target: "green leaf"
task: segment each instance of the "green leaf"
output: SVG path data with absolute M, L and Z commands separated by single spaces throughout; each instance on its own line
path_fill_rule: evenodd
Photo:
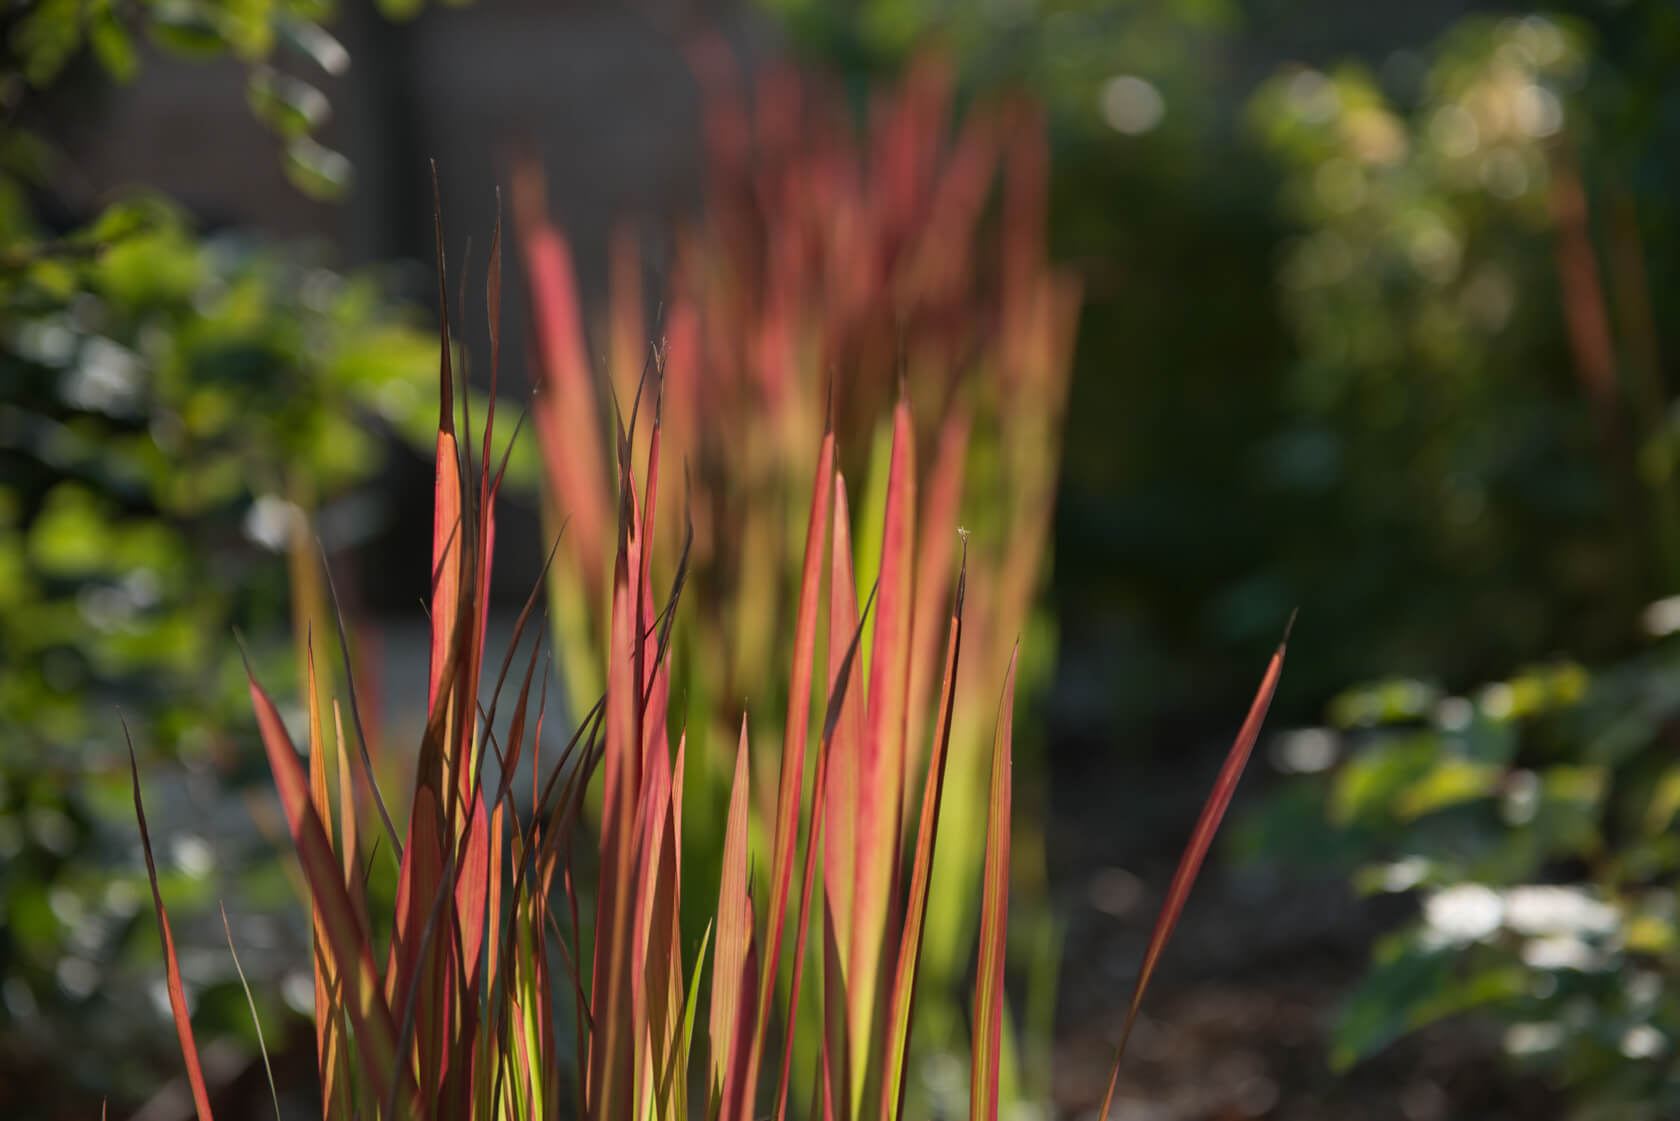
M 38 89 L 52 82 L 82 43 L 83 25 L 80 0 L 39 0 L 33 11 L 22 19 L 12 32 L 10 45 L 22 61 L 26 79 Z
M 252 71 L 247 88 L 248 101 L 253 112 L 258 118 L 282 136 L 289 139 L 308 135 L 330 116 L 330 105 L 325 95 L 317 87 L 263 65 Z
M 386 18 L 399 21 L 411 19 L 419 14 L 424 6 L 423 0 L 377 0 L 379 10 Z
M 1428 1024 L 1482 1005 L 1517 998 L 1527 989 L 1526 973 L 1515 964 L 1503 963 L 1481 968 L 1469 967 L 1463 954 L 1456 948 L 1426 948 L 1417 943 L 1414 934 L 1407 934 L 1366 976 L 1344 1006 L 1339 1017 L 1330 1054 L 1331 1067 L 1340 1073 L 1404 1035 Z
M 208 8 L 191 0 L 166 0 L 153 9 L 151 24 L 152 37 L 160 46 L 178 53 L 194 57 L 210 57 L 222 52 L 229 45 L 221 27 Z
M 281 21 L 280 34 L 287 44 L 312 60 L 325 73 L 334 76 L 344 73 L 350 62 L 350 56 L 342 43 L 316 22 L 291 18 Z
M 300 190 L 316 198 L 332 200 L 343 199 L 351 188 L 352 172 L 349 160 L 340 153 L 326 147 L 308 136 L 296 136 L 288 143 L 285 150 L 285 171 L 291 182 Z
M 1433 767 L 1440 750 L 1440 740 L 1432 735 L 1424 734 L 1379 742 L 1354 755 L 1336 775 L 1330 799 L 1330 820 L 1339 827 L 1358 822 L 1376 823 L 1386 819 L 1401 791 L 1424 778 Z
M 132 80 L 138 68 L 138 62 L 132 39 L 127 29 L 107 5 L 102 7 L 90 22 L 87 33 L 93 51 L 110 77 L 117 82 L 126 83 Z
M 1400 821 L 1409 821 L 1440 810 L 1490 796 L 1497 787 L 1503 769 L 1459 758 L 1446 758 L 1425 775 L 1405 788 L 1395 800 L 1394 813 Z
M 106 512 L 87 489 L 72 483 L 62 483 L 49 493 L 42 511 L 31 528 L 29 544 L 31 560 L 48 575 L 67 576 L 86 575 L 103 571 L 110 562 L 108 537 L 106 531 Z

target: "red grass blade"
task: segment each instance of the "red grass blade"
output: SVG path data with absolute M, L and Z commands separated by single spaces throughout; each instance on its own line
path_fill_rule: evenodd
M 199 1121 L 214 1121 L 187 1006 L 172 931 L 161 895 L 144 809 L 137 763 L 131 739 L 125 721 L 123 730 L 128 741 L 135 810 L 165 956 L 167 987 L 170 1005 Z
M 860 1101 L 877 1025 L 875 1014 L 881 1000 L 882 964 L 887 938 L 896 918 L 891 913 L 897 890 L 906 748 L 905 744 L 911 644 L 910 634 L 916 498 L 914 441 L 908 401 L 902 395 L 895 409 L 879 572 L 879 602 L 873 633 L 866 724 L 858 770 L 857 817 L 846 823 L 857 844 L 851 942 L 847 969 L 849 1033 L 854 1064 L 850 1075 L 852 1101 Z
M 919 759 L 915 746 L 921 742 L 928 716 L 928 694 L 935 682 L 938 631 L 942 612 L 948 608 L 947 592 L 957 536 L 949 533 L 947 528 L 958 524 L 968 450 L 971 419 L 967 407 L 955 403 L 942 422 L 927 487 L 922 497 L 920 525 L 934 530 L 918 553 L 912 624 L 912 647 L 905 761 L 904 812 L 908 829 Z
M 833 429 L 825 432 L 820 446 L 804 552 L 787 715 L 782 754 L 772 852 L 772 879 L 763 978 L 748 1063 L 750 1080 L 757 1080 L 770 998 L 774 994 L 797 847 L 809 717 L 823 553 L 835 470 Z
M 828 689 L 834 689 L 851 635 L 859 622 L 849 523 L 849 503 L 844 476 L 835 473 L 831 550 L 828 659 Z M 835 820 L 849 824 L 857 821 L 864 700 L 860 690 L 844 705 L 836 729 L 828 771 L 827 805 Z M 824 869 L 826 893 L 840 946 L 849 947 L 852 927 L 851 904 L 854 892 L 857 840 L 848 828 L 834 831 L 824 838 Z
M 619 425 L 620 504 L 617 552 L 614 567 L 608 655 L 600 867 L 591 990 L 591 1009 L 595 1026 L 589 1045 L 589 1110 L 598 1121 L 620 1121 L 633 1115 L 634 1054 L 633 1021 L 633 923 L 639 838 L 635 826 L 643 785 L 645 652 L 647 643 L 641 579 L 642 532 L 628 457 L 631 440 Z
M 731 1041 L 725 1058 L 719 1121 L 751 1121 L 754 1101 L 754 1074 L 752 1056 L 756 1049 L 751 1043 L 761 1035 L 756 1024 L 758 969 L 756 939 L 750 935 L 742 960 L 738 986 L 740 998 L 736 1007 L 734 1023 L 727 1038 Z M 747 927 L 751 931 L 753 907 L 749 893 L 747 901 Z
M 783 1121 L 790 1087 L 794 1033 L 791 1021 L 797 1014 L 815 880 L 815 860 L 821 847 L 824 824 L 824 794 L 827 784 L 827 768 L 833 739 L 845 703 L 858 649 L 877 590 L 872 588 L 856 629 L 843 657 L 826 707 L 822 733 L 815 765 L 810 822 L 806 846 L 796 936 L 791 962 L 791 981 L 787 1001 L 790 1023 L 784 1037 L 783 1063 L 777 1091 L 775 1121 Z M 760 1024 L 768 1020 L 770 990 L 766 987 L 759 1013 Z M 750 1067 L 756 1081 L 758 1054 L 756 1045 Z M 767 985 L 774 979 L 767 972 Z
M 708 1028 L 708 1037 L 712 1042 L 712 1093 L 722 1092 L 729 1055 L 719 1045 L 733 1037 L 743 993 L 741 972 L 753 934 L 749 886 L 750 876 L 748 838 L 750 798 L 750 777 L 747 721 L 743 715 L 731 792 L 722 860 Z
M 363 1057 L 362 1069 L 373 1083 L 373 1092 L 383 1101 L 394 1084 L 412 1092 L 412 1074 L 407 1064 L 397 1062 L 395 1025 L 376 978 L 367 931 L 349 897 L 324 826 L 311 803 L 306 775 L 274 703 L 246 669 L 261 738 L 312 896 L 319 909 L 344 989 L 357 1043 Z
M 669 819 L 670 775 L 666 758 L 648 760 L 636 827 L 640 840 L 633 887 L 635 897 L 632 924 L 631 963 L 632 985 L 631 1021 L 638 1089 L 636 1106 L 637 1116 L 645 1116 L 650 1107 L 655 1073 L 663 1063 L 662 1024 L 657 1023 L 666 996 L 668 948 L 662 941 L 668 930 L 669 900 L 665 892 L 666 825 Z
M 1010 660 L 994 738 L 982 909 L 982 920 L 976 986 L 970 1104 L 970 1121 L 998 1121 L 1002 1023 L 1006 1014 L 1003 985 L 1006 944 L 1010 857 L 1010 817 L 1012 805 L 1012 734 L 1013 707 L 1018 645 Z
M 836 1115 L 850 1118 L 852 1064 L 848 1044 L 851 1017 L 848 993 L 848 953 L 853 941 L 852 909 L 859 842 L 852 829 L 858 818 L 864 699 L 855 693 L 842 707 L 826 769 L 825 813 L 841 825 L 825 831 L 822 839 L 826 916 L 824 929 L 825 1049 L 831 1076 L 829 1089 L 837 1098 Z M 836 472 L 831 551 L 828 664 L 830 692 L 834 689 L 845 658 L 846 645 L 858 621 L 847 491 L 843 476 Z
M 1137 977 L 1100 1117 L 1108 1118 L 1124 1053 L 1139 1012 L 1142 998 L 1164 948 L 1168 942 L 1245 767 L 1281 675 L 1289 634 L 1295 620 L 1292 615 L 1283 637 L 1270 660 L 1255 697 L 1203 809 L 1169 887 Z
M 688 1044 L 683 1027 L 687 997 L 684 987 L 680 912 L 681 900 L 681 815 L 686 759 L 686 729 L 680 738 L 670 777 L 660 862 L 656 867 L 651 947 L 646 972 L 651 1011 L 653 1065 L 651 1083 L 653 1109 L 658 1116 L 682 1118 L 687 1110 L 675 1108 L 687 1096 Z M 683 1075 L 675 1100 L 669 1096 L 673 1078 L 678 1069 Z M 700 962 L 696 962 L 695 974 L 698 978 Z
M 602 497 L 610 493 L 603 472 L 606 462 L 597 428 L 600 418 L 578 311 L 578 293 L 569 246 L 545 216 L 544 186 L 534 165 L 520 167 L 514 181 L 515 216 L 524 253 L 535 346 L 534 372 L 539 396 L 531 408 L 547 475 L 558 505 L 573 521 L 583 585 L 590 597 L 600 595 L 606 586 L 599 558 L 607 545 L 610 511 Z
M 435 462 L 432 548 L 431 637 L 428 689 L 428 712 L 436 707 L 457 615 L 460 591 L 464 527 L 459 456 L 455 433 L 452 368 L 440 203 L 437 199 L 436 170 L 433 166 L 433 177 L 440 332 L 439 415 Z

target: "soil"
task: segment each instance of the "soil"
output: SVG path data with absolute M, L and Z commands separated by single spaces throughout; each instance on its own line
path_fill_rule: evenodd
M 1153 979 L 1121 1070 L 1111 1121 L 1524 1121 L 1562 1116 L 1563 1104 L 1540 1080 L 1512 1075 L 1499 1064 L 1498 1039 L 1472 1022 L 1446 1022 L 1420 1032 L 1346 1072 L 1332 1072 L 1326 1059 L 1336 1008 L 1364 968 L 1373 941 L 1402 915 L 1395 900 L 1361 901 L 1340 882 L 1236 871 L 1217 842 Z M 1053 896 L 1066 928 L 1052 1089 L 1057 1114 L 1074 1121 L 1096 1121 L 1135 976 L 1164 893 L 1220 761 L 1218 748 L 1182 757 L 1191 763 L 1078 768 L 1080 774 L 1057 774 L 1048 847 Z M 1256 759 L 1231 812 L 1253 804 L 1266 784 L 1263 761 Z

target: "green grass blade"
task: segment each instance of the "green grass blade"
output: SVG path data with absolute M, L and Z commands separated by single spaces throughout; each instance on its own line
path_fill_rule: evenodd
M 282 1121 L 282 1112 L 272 1068 L 258 1013 L 248 981 L 239 961 L 223 903 L 220 909 L 229 948 L 241 986 L 246 997 L 269 1087 L 277 1121 Z

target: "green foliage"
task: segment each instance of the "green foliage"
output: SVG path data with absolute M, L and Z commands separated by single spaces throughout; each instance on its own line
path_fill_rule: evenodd
M 1671 641 L 1593 678 L 1571 663 L 1541 667 L 1459 697 L 1415 685 L 1418 709 L 1399 712 L 1359 690 L 1339 699 L 1337 727 L 1313 732 L 1341 756 L 1324 779 L 1299 788 L 1310 797 L 1272 803 L 1272 818 L 1322 813 L 1325 843 L 1358 863 L 1353 880 L 1365 892 L 1416 892 L 1422 914 L 1378 945 L 1373 966 L 1343 1009 L 1331 1061 L 1344 1068 L 1418 1027 L 1471 1009 L 1499 1026 L 1513 1064 L 1549 1072 L 1573 1094 L 1579 1117 L 1664 1118 L 1680 1103 L 1680 1085 L 1670 1060 L 1680 1027 L 1680 1003 L 1665 995 L 1680 967 L 1674 905 L 1680 856 L 1672 831 L 1676 768 L 1667 758 L 1680 714 L 1680 646 Z M 1283 739 L 1279 758 L 1290 759 L 1290 739 Z
M 113 840 L 111 824 L 128 813 L 111 741 L 119 710 L 143 729 L 148 759 L 177 755 L 190 766 L 198 796 L 225 789 L 206 765 L 228 771 L 226 732 L 246 722 L 237 667 L 226 642 L 231 624 L 260 632 L 286 623 L 286 566 L 279 552 L 291 541 L 298 509 L 347 497 L 376 470 L 381 459 L 370 426 L 423 434 L 432 419 L 425 392 L 435 342 L 392 306 L 375 276 L 341 277 L 304 254 L 226 238 L 200 242 L 164 203 L 144 200 L 113 206 L 88 227 L 56 242 L 7 241 L 14 267 L 0 274 L 0 305 L 10 309 L 0 346 L 0 652 L 0 941 L 7 961 L 0 1030 L 18 1042 L 4 1054 L 8 1070 L 27 1071 L 52 1061 L 90 1092 L 126 1095 L 144 1079 L 145 1036 L 156 1019 L 130 959 L 150 957 L 131 941 L 140 885 L 130 845 Z M 179 897 L 189 914 L 247 876 L 245 845 L 219 843 L 214 864 L 200 859 L 209 833 L 186 831 Z M 219 964 L 194 980 L 215 989 L 227 971 Z M 245 1024 L 237 987 L 226 1007 L 240 1014 L 216 1030 Z M 67 1045 L 90 1031 L 95 1023 L 99 1047 Z
M 1625 79 L 1675 47 L 1673 11 L 1638 5 L 1600 30 L 1538 17 L 1460 23 L 1406 74 L 1291 69 L 1253 99 L 1252 124 L 1286 171 L 1283 199 L 1300 226 L 1282 261 L 1285 307 L 1304 349 L 1290 384 L 1296 413 L 1320 431 L 1360 429 L 1368 438 L 1337 451 L 1371 503 L 1411 522 L 1453 574 L 1498 574 L 1499 626 L 1529 651 L 1554 634 L 1604 669 L 1556 660 L 1468 691 L 1399 678 L 1343 693 L 1330 704 L 1330 727 L 1280 737 L 1275 755 L 1285 770 L 1310 772 L 1249 824 L 1249 843 L 1278 857 L 1317 851 L 1364 892 L 1416 896 L 1419 916 L 1379 943 L 1371 969 L 1345 1006 L 1331 1059 L 1345 1068 L 1425 1024 L 1470 1011 L 1498 1027 L 1512 1064 L 1543 1073 L 1568 1090 L 1578 1119 L 1670 1117 L 1680 1100 L 1673 1058 L 1680 1006 L 1663 995 L 1675 972 L 1674 897 L 1680 854 L 1671 834 L 1679 790 L 1670 761 L 1680 691 L 1672 685 L 1680 651 L 1671 639 L 1635 656 L 1624 653 L 1639 605 L 1674 587 L 1673 428 L 1656 353 L 1668 342 L 1648 316 L 1666 289 L 1667 271 L 1642 244 L 1672 236 L 1664 223 L 1636 219 L 1630 175 L 1672 180 L 1629 140 L 1654 134 L 1659 93 L 1635 94 Z M 1435 680 L 1464 682 L 1463 665 L 1438 638 Z M 1482 606 L 1455 602 L 1448 634 L 1479 642 L 1468 616 Z M 1674 632 L 1672 599 L 1645 611 L 1648 631 Z M 1650 33 L 1636 46 L 1616 38 L 1637 25 Z
M 1272 438 L 1272 472 L 1291 491 L 1335 487 L 1343 508 L 1333 520 L 1408 557 L 1413 573 L 1397 589 L 1415 608 L 1392 634 L 1411 638 L 1400 663 L 1458 677 L 1497 650 L 1507 662 L 1568 635 L 1575 648 L 1605 652 L 1641 601 L 1661 591 L 1644 562 L 1642 499 L 1624 492 L 1624 409 L 1579 360 L 1581 334 L 1568 313 L 1583 291 L 1602 301 L 1602 285 L 1559 263 L 1573 233 L 1564 210 L 1579 182 L 1568 144 L 1591 127 L 1581 106 L 1588 61 L 1585 35 L 1572 25 L 1532 18 L 1462 22 L 1408 72 L 1391 64 L 1381 81 L 1356 63 L 1330 70 L 1289 69 L 1264 84 L 1250 105 L 1254 132 L 1283 170 L 1282 203 L 1299 228 L 1284 247 L 1279 272 L 1282 305 L 1300 350 L 1284 382 L 1289 420 Z M 1346 564 L 1340 535 L 1306 543 L 1342 571 L 1324 573 L 1333 590 L 1374 577 Z M 1466 609 L 1490 625 L 1463 639 Z
M 1414 682 L 1349 691 L 1332 706 L 1333 727 L 1280 736 L 1275 756 L 1286 770 L 1328 768 L 1302 781 L 1248 824 L 1249 840 L 1279 857 L 1278 837 L 1305 832 L 1350 863 L 1353 882 L 1364 893 L 1410 893 L 1421 900 L 1420 915 L 1379 943 L 1371 969 L 1345 1003 L 1331 1057 L 1343 1069 L 1408 1033 L 1445 1017 L 1475 1011 L 1502 1029 L 1505 1051 L 1515 1065 L 1547 1072 L 1571 1091 L 1581 1117 L 1669 1117 L 1680 1097 L 1671 1056 L 1680 1027 L 1680 1003 L 1664 995 L 1680 967 L 1675 904 L 1680 856 L 1673 834 L 1677 770 L 1669 757 L 1680 714 L 1680 645 L 1670 638 L 1644 655 L 1591 676 L 1571 662 L 1540 666 L 1466 695 L 1451 695 Z M 1412 704 L 1392 703 L 1404 691 Z
M 862 3 L 842 3 L 835 0 L 762 0 L 790 26 L 810 52 L 873 67 L 893 68 L 930 46 L 959 59 L 989 84 L 1004 79 L 1026 82 L 1058 107 L 1100 105 L 1100 83 L 1117 73 L 1139 72 L 1170 85 L 1173 95 L 1192 91 L 1191 77 L 1198 53 L 1219 33 L 1232 29 L 1238 22 L 1238 6 L 1229 0 L 1055 0 L 1051 4 L 957 3 L 950 0 L 866 0 Z
M 327 97 L 315 83 L 342 73 L 350 61 L 347 52 L 326 28 L 338 8 L 337 0 L 145 0 L 127 5 L 116 0 L 42 0 L 11 25 L 8 66 L 36 89 L 49 87 L 82 52 L 90 53 L 107 76 L 118 83 L 130 82 L 138 72 L 144 40 L 170 54 L 190 59 L 233 57 L 248 67 L 249 100 L 254 114 L 283 139 L 285 167 L 294 184 L 307 193 L 324 198 L 340 197 L 350 186 L 350 166 L 343 156 L 322 146 L 313 134 L 331 113 Z M 419 10 L 420 3 L 383 3 L 387 15 L 408 16 Z M 295 62 L 303 62 L 308 77 L 283 72 L 281 68 Z

